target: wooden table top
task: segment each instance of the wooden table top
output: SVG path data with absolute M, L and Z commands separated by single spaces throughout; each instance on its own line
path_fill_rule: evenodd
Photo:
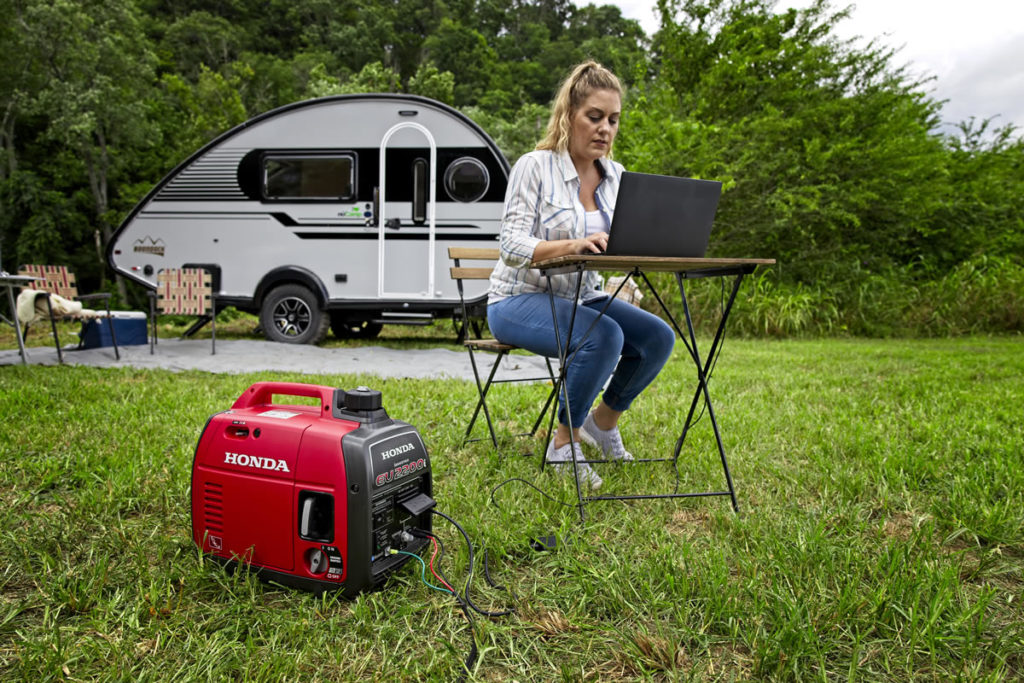
M 695 258 L 640 256 L 618 256 L 603 254 L 580 254 L 556 257 L 532 262 L 531 267 L 546 270 L 562 268 L 573 268 L 580 264 L 587 270 L 616 270 L 627 271 L 637 268 L 643 271 L 681 272 L 699 270 L 728 269 L 738 267 L 749 267 L 751 271 L 758 266 L 776 264 L 776 259 L 734 258 Z

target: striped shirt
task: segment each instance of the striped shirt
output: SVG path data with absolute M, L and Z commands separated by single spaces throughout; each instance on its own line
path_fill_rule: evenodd
M 569 154 L 539 149 L 520 158 L 512 169 L 507 189 L 500 238 L 500 259 L 491 275 L 488 303 L 494 303 L 508 297 L 526 293 L 547 292 L 549 282 L 555 296 L 571 299 L 575 291 L 576 273 L 569 273 L 545 277 L 536 269 L 529 268 L 537 244 L 543 241 L 581 238 L 585 236 L 585 210 L 579 198 L 580 180 Z M 621 164 L 602 158 L 598 164 L 603 176 L 595 191 L 595 200 L 599 211 L 604 215 L 607 225 L 611 225 L 621 174 L 624 170 Z M 601 277 L 595 272 L 586 270 L 581 290 L 581 300 L 588 301 L 605 296 L 600 290 Z

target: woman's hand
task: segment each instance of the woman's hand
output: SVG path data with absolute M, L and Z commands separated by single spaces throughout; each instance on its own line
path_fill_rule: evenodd
M 602 253 L 606 250 L 609 236 L 607 232 L 598 232 L 581 239 L 575 241 L 581 243 L 579 249 L 575 253 L 581 254 L 596 253 Z
M 561 256 L 597 253 L 603 253 L 607 246 L 608 238 L 608 232 L 598 232 L 584 238 L 547 241 L 539 242 L 535 248 L 532 261 L 540 261 Z

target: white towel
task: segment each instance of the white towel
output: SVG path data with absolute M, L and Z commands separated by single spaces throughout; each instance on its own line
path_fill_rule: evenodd
M 19 295 L 17 301 L 17 314 L 19 322 L 23 325 L 27 325 L 37 320 L 49 318 L 46 303 L 46 292 L 32 289 L 24 289 Z M 55 317 L 63 317 L 70 316 L 82 318 L 98 317 L 100 314 L 96 311 L 84 308 L 80 302 L 70 300 L 55 294 L 49 294 L 50 304 Z

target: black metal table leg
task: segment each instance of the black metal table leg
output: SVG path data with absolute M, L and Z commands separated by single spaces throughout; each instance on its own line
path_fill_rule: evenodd
M 690 344 L 687 347 L 696 368 L 698 376 L 698 386 L 695 392 L 684 427 L 677 441 L 673 458 L 678 459 L 687 431 L 691 425 L 694 412 L 700 395 L 703 394 L 708 413 L 713 429 L 734 512 L 739 511 L 734 487 L 718 425 L 708 387 L 707 377 L 724 334 L 725 325 L 743 278 L 743 273 L 737 273 L 728 302 L 723 312 L 710 350 L 706 358 L 702 361 L 698 347 L 682 276 L 677 272 L 676 277 L 681 296 Z
M 570 360 L 568 356 L 569 349 L 575 324 L 575 317 L 578 307 L 580 293 L 584 271 L 582 264 L 575 267 L 577 277 L 573 300 L 573 305 L 566 338 L 563 345 L 559 328 L 553 290 L 549 280 L 548 292 L 555 332 L 556 342 L 559 352 L 559 381 L 569 426 L 570 451 L 578 502 L 577 506 L 581 523 L 585 522 L 585 516 L 584 507 L 585 501 L 580 485 L 578 465 L 575 455 L 576 442 L 572 432 L 572 417 L 567 385 L 567 373 Z M 558 408 L 556 404 L 554 410 L 557 414 Z
M 674 467 L 678 467 L 678 459 L 686 436 L 693 423 L 698 401 L 703 396 L 714 433 L 728 489 L 724 491 L 710 491 L 682 493 L 617 495 L 584 496 L 580 484 L 577 463 L 573 460 L 580 518 L 581 522 L 585 521 L 584 507 L 586 502 L 597 500 L 637 500 L 729 496 L 734 512 L 739 512 L 738 503 L 719 427 L 710 396 L 708 384 L 711 371 L 723 340 L 728 318 L 745 274 L 752 272 L 755 266 L 750 263 L 675 273 L 681 298 L 686 326 L 685 332 L 642 270 L 637 266 L 628 273 L 622 284 L 631 277 L 643 279 L 676 333 L 683 342 L 696 368 L 698 381 L 687 417 L 671 458 L 644 459 L 639 462 L 671 461 Z M 707 358 L 701 357 L 683 280 L 713 277 L 726 277 L 731 275 L 735 277 L 730 295 L 721 315 Z M 571 415 L 566 384 L 568 366 L 572 361 L 569 351 L 578 305 L 583 273 L 586 269 L 582 263 L 574 265 L 577 276 L 576 290 L 567 339 L 563 344 L 558 324 L 553 291 L 548 288 L 560 362 L 559 380 L 570 426 Z M 593 323 L 584 334 L 584 339 L 593 328 Z M 604 313 L 611 299 L 600 313 Z M 588 464 L 592 462 L 608 462 L 584 460 Z M 575 441 L 570 431 L 570 441 Z

